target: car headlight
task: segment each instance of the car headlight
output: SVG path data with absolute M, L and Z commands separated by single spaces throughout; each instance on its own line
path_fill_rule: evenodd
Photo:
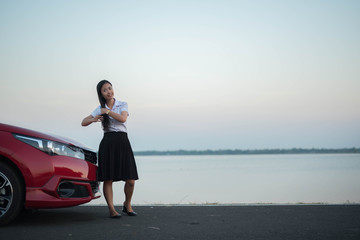
M 62 143 L 54 141 L 38 138 L 27 136 L 16 134 L 14 134 L 14 137 L 19 140 L 36 148 L 51 156 L 58 155 L 67 156 L 81 159 L 85 159 L 84 151 L 80 148 Z

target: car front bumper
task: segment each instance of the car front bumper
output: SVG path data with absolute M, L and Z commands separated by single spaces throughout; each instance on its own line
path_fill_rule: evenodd
M 54 208 L 67 207 L 74 206 L 90 202 L 92 200 L 100 197 L 99 184 L 97 181 L 87 181 L 76 179 L 65 178 L 62 176 L 53 176 L 48 183 L 43 186 L 44 187 L 36 188 L 26 187 L 26 196 L 25 207 L 37 209 L 42 208 Z

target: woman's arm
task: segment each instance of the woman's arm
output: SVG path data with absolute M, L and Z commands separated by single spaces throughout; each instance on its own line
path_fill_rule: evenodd
M 91 124 L 92 123 L 101 121 L 103 117 L 100 115 L 98 115 L 94 117 L 92 115 L 88 115 L 90 116 L 85 117 L 82 122 L 81 125 L 83 126 L 87 126 Z
M 119 114 L 109 110 L 110 109 L 105 108 L 101 108 L 101 114 L 107 114 L 116 120 L 123 123 L 126 122 L 128 116 L 128 112 L 126 111 L 122 111 L 121 114 Z

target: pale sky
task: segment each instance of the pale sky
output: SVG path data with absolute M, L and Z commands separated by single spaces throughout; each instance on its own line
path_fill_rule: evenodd
M 95 89 L 98 82 L 104 78 L 113 83 L 116 99 L 128 102 L 130 115 L 128 121 L 129 138 L 135 151 L 148 150 L 175 150 L 291 148 L 327 148 L 360 147 L 360 1 L 329 0 L 295 1 L 232 1 L 228 0 L 198 1 L 194 0 L 130 1 L 16 1 L 0 0 L 0 99 L 1 109 L 0 122 L 65 136 L 80 141 L 96 150 L 102 134 L 100 123 L 84 128 L 80 124 L 83 118 L 87 116 L 99 105 Z

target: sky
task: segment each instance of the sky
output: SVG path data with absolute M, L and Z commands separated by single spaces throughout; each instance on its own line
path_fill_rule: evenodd
M 127 102 L 129 106 L 128 135 L 134 151 L 153 150 L 174 150 L 304 148 L 329 148 L 360 147 L 360 2 L 355 0 L 269 1 L 194 0 L 100 1 L 37 1 L 0 0 L 0 101 L 1 107 L 0 122 L 64 136 L 77 140 L 96 150 L 102 137 L 102 130 L 99 122 L 83 128 L 80 124 L 83 118 L 87 116 L 99 105 L 96 92 L 96 84 L 104 78 L 113 84 L 116 99 Z

